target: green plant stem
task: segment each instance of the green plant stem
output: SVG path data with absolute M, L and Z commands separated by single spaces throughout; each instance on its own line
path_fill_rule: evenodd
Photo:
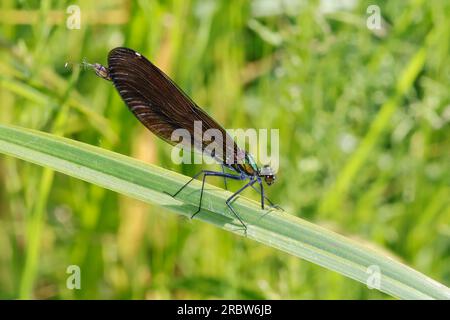
M 450 290 L 443 285 L 385 255 L 364 246 L 352 240 L 284 212 L 274 211 L 269 212 L 261 210 L 257 202 L 241 197 L 233 205 L 248 226 L 247 237 L 332 270 L 363 283 L 371 282 L 371 271 L 374 266 L 381 271 L 378 290 L 396 297 L 406 299 L 450 299 Z M 181 187 L 189 178 L 159 167 L 153 166 L 119 154 L 68 139 L 32 130 L 11 126 L 1 125 L 0 130 L 0 152 L 38 164 L 143 201 L 161 206 L 185 216 L 190 216 L 196 209 L 199 199 L 200 182 L 194 181 L 175 199 L 163 192 L 173 192 Z M 225 205 L 225 201 L 232 193 L 207 184 L 205 190 L 202 210 L 195 218 L 244 236 L 239 223 L 233 217 Z

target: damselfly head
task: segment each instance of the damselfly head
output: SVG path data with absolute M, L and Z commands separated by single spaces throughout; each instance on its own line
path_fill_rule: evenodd
M 259 176 L 264 178 L 264 180 L 268 186 L 272 185 L 275 181 L 276 180 L 276 176 L 272 168 L 268 165 L 264 165 L 259 171 Z

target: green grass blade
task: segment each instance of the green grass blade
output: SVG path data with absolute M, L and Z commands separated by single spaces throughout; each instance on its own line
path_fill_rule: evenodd
M 32 130 L 12 126 L 0 125 L 0 152 L 52 169 L 146 202 L 156 204 L 189 217 L 198 204 L 200 183 L 196 181 L 190 185 L 175 200 L 163 192 L 175 192 L 190 178 L 119 154 L 68 139 Z M 260 210 L 258 203 L 245 198 L 240 198 L 233 204 L 248 226 L 247 237 L 332 270 L 366 284 L 370 275 L 367 268 L 375 266 L 381 271 L 381 276 L 379 290 L 395 297 L 406 299 L 450 299 L 450 291 L 447 287 L 402 264 L 385 255 L 363 246 L 355 241 L 283 212 L 275 211 L 268 213 Z M 207 184 L 204 196 L 203 209 L 195 218 L 220 227 L 226 230 L 243 235 L 240 225 L 226 208 L 225 201 L 231 193 Z

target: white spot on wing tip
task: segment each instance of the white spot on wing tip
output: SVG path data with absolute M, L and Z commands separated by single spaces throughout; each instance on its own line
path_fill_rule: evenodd
M 139 57 L 141 57 L 141 54 L 137 52 L 134 53 Z

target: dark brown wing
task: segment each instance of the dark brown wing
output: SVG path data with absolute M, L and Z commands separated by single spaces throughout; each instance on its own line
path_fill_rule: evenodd
M 176 129 L 185 129 L 191 134 L 191 146 L 203 152 L 209 144 L 208 150 L 215 149 L 216 154 L 208 154 L 219 162 L 235 163 L 237 158 L 242 152 L 223 128 L 189 98 L 170 78 L 143 56 L 133 50 L 126 48 L 116 48 L 110 51 L 108 58 L 109 74 L 117 90 L 129 108 L 142 124 L 159 137 L 171 144 L 179 143 L 171 140 L 172 132 Z M 222 138 L 216 139 L 212 142 L 203 140 L 201 136 L 194 136 L 194 121 L 202 121 L 202 133 L 211 128 L 220 130 Z M 226 144 L 226 139 L 230 139 L 231 143 Z M 229 157 L 233 158 L 231 162 Z

